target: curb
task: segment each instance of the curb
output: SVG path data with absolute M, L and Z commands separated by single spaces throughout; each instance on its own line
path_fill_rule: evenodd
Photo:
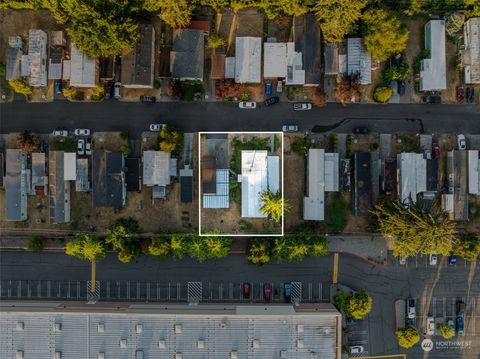
M 381 264 L 373 261 L 365 257 L 354 253 L 342 251 L 330 251 L 328 252 L 332 254 L 337 253 L 350 256 L 355 257 L 364 261 L 376 267 L 378 267 L 383 268 L 387 266 L 387 264 Z

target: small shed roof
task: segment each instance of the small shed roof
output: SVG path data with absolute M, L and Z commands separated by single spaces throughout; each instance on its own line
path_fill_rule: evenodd
M 64 163 L 64 178 L 62 178 L 66 181 L 75 181 L 76 179 L 76 163 L 77 165 L 76 158 L 76 153 L 67 153 L 65 152 L 63 157 Z
M 166 186 L 171 183 L 170 178 L 170 168 L 171 164 L 170 159 L 170 153 L 165 152 L 161 151 L 144 151 L 143 156 L 143 184 L 147 186 Z
M 97 65 L 96 59 L 90 58 L 81 50 L 77 48 L 72 41 L 71 47 L 70 80 L 70 85 L 73 87 L 93 87 L 96 85 Z
M 235 81 L 241 83 L 261 83 L 261 71 L 262 39 L 259 37 L 236 37 L 235 58 Z

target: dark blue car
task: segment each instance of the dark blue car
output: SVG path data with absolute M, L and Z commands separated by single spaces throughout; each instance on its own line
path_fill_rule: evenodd
M 452 253 L 449 257 L 448 261 L 450 266 L 456 266 L 457 261 L 457 257 L 453 254 Z
M 265 94 L 266 96 L 270 96 L 272 92 L 272 85 L 270 81 L 266 81 L 265 84 Z
M 62 85 L 61 80 L 55 80 L 54 89 L 56 95 L 58 95 L 62 93 Z
M 464 332 L 464 323 L 463 318 L 462 316 L 458 316 L 456 319 L 456 330 L 457 334 L 463 334 Z

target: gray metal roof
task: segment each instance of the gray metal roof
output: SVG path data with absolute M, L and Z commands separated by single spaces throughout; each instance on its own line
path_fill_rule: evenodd
M 184 80 L 198 80 L 203 81 L 204 57 L 204 32 L 200 30 L 186 29 L 174 30 L 173 48 L 171 54 L 171 69 L 172 77 Z
M 66 223 L 70 221 L 70 182 L 64 180 L 64 151 L 49 151 L 49 214 L 50 222 L 55 224 Z
M 303 56 L 303 63 L 305 71 L 305 85 L 319 85 L 321 81 L 321 35 L 320 28 L 314 14 L 312 13 L 294 17 L 294 30 L 295 52 L 301 52 Z
M 171 312 L 158 314 L 150 312 L 139 313 L 37 312 L 6 311 L 0 313 L 3 328 L 0 332 L 0 358 L 14 358 L 18 350 L 24 351 L 24 358 L 53 358 L 55 352 L 62 352 L 62 357 L 72 359 L 98 358 L 99 353 L 104 353 L 105 358 L 128 359 L 138 358 L 141 352 L 144 358 L 178 358 L 177 353 L 184 359 L 220 359 L 232 358 L 235 352 L 238 358 L 247 359 L 284 358 L 303 358 L 332 359 L 339 358 L 341 322 L 339 313 L 333 310 L 318 312 L 296 312 L 288 307 L 273 307 L 267 311 L 268 307 L 259 307 L 260 310 L 249 310 L 248 306 L 240 310 L 216 313 L 212 310 L 197 313 L 193 310 L 178 309 Z
M 338 74 L 339 70 L 339 53 L 338 44 L 328 43 L 326 44 L 325 45 L 325 50 L 324 52 L 325 56 L 325 60 L 324 71 L 326 75 L 334 75 Z
M 172 162 L 170 153 L 165 152 L 161 151 L 143 151 L 143 184 L 146 186 L 165 186 L 171 184 L 170 175 Z
M 21 221 L 27 219 L 27 193 L 28 189 L 26 172 L 27 160 L 26 154 L 20 150 L 14 149 L 6 149 L 6 170 L 4 182 L 5 192 L 5 205 L 6 209 L 5 216 L 5 220 L 10 221 Z
M 76 179 L 75 183 L 77 192 L 86 192 L 90 191 L 89 170 L 89 165 L 88 158 L 77 158 L 76 161 Z
M 397 167 L 400 175 L 399 180 L 399 197 L 401 201 L 407 201 L 411 198 L 412 202 L 416 203 L 417 195 L 418 194 L 427 190 L 427 168 L 426 159 L 423 158 L 423 154 L 413 153 L 401 153 L 397 155 Z
M 347 70 L 349 75 L 359 74 L 360 84 L 367 85 L 371 83 L 371 56 L 364 46 L 362 38 L 347 38 Z
M 125 205 L 126 201 L 126 188 L 124 168 L 124 157 L 122 153 L 118 152 L 113 152 L 105 150 L 94 150 L 92 157 L 92 187 L 93 207 L 112 207 Z
M 21 63 L 22 53 L 21 49 L 9 47 L 6 54 L 6 80 L 15 80 L 21 78 Z
M 47 86 L 47 72 L 46 68 L 47 50 L 47 35 L 44 31 L 37 29 L 29 29 L 28 52 L 30 69 L 29 80 L 29 84 L 32 86 Z

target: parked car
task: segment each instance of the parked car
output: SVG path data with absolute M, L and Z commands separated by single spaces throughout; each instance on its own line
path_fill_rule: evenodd
M 109 99 L 113 97 L 114 95 L 114 85 L 112 82 L 108 82 L 105 84 L 104 91 L 104 97 L 105 99 Z
M 455 329 L 455 324 L 453 319 L 449 319 L 447 322 L 447 324 L 450 328 Z
M 459 134 L 457 137 L 458 147 L 459 150 L 466 150 L 466 139 L 464 135 L 463 134 Z
M 284 297 L 286 301 L 290 301 L 291 299 L 291 291 L 292 287 L 291 283 L 284 283 Z
M 88 129 L 75 129 L 74 132 L 75 136 L 89 136 L 90 134 L 90 130 Z
M 437 254 L 430 254 L 429 257 L 429 264 L 432 266 L 436 266 L 437 264 Z
M 354 325 L 360 322 L 360 320 L 358 319 L 347 317 L 346 318 L 346 324 L 347 326 Z
M 79 139 L 77 142 L 77 154 L 80 155 L 80 156 L 85 154 L 85 139 Z
M 407 317 L 410 319 L 414 319 L 416 315 L 416 312 L 415 301 L 413 298 L 409 298 L 408 300 L 407 298 Z
M 167 127 L 167 125 L 165 124 L 150 124 L 150 128 L 149 126 L 150 131 L 157 132 L 158 132 Z
M 465 97 L 465 91 L 463 87 L 464 86 L 457 85 L 456 88 L 456 98 L 457 102 L 462 103 L 464 101 Z
M 369 129 L 366 127 L 355 127 L 353 131 L 356 134 L 367 134 L 369 133 Z
M 85 144 L 85 154 L 89 156 L 92 154 L 91 142 L 90 138 L 87 138 Z
M 435 331 L 435 321 L 433 317 L 428 317 L 427 320 L 427 334 L 430 335 L 434 335 Z
M 220 86 L 220 82 L 218 79 L 215 83 L 215 96 L 216 100 L 221 100 L 222 98 L 222 92 Z
M 271 300 L 271 287 L 269 283 L 264 283 L 263 288 L 263 294 L 264 300 L 268 302 L 269 301 Z
M 465 303 L 464 301 L 459 299 L 459 300 L 456 301 L 456 315 L 459 316 L 463 316 L 465 311 Z
M 60 94 L 62 93 L 62 81 L 60 80 L 55 80 L 54 87 L 55 94 L 59 95 Z
M 431 160 L 432 158 L 432 154 L 430 149 L 425 149 L 424 152 L 424 158 L 428 160 Z
M 466 97 L 467 103 L 473 103 L 475 100 L 475 89 L 472 87 L 468 87 Z
M 256 102 L 250 101 L 243 101 L 239 102 L 239 108 L 242 109 L 255 109 L 256 107 Z
M 456 255 L 452 254 L 449 257 L 448 262 L 450 266 L 456 266 L 457 260 L 457 259 Z
M 140 96 L 140 101 L 143 103 L 155 103 L 156 101 L 156 97 L 154 96 Z
M 250 283 L 246 282 L 245 281 L 242 285 L 242 291 L 244 300 L 245 299 L 250 299 L 251 295 L 251 287 Z
M 279 102 L 280 100 L 281 99 L 277 96 L 272 96 L 274 97 L 271 97 L 265 100 L 264 103 L 267 107 L 275 104 Z
M 276 90 L 277 93 L 282 93 L 283 91 L 283 81 L 277 81 L 277 85 Z
M 119 98 L 121 97 L 121 84 L 120 82 L 116 82 L 114 85 L 114 97 L 118 99 Z
M 464 332 L 464 321 L 462 316 L 458 316 L 456 319 L 456 333 L 459 334 L 463 334 Z
M 402 265 L 406 265 L 406 263 L 407 257 L 403 256 L 400 256 L 399 259 L 399 264 Z
M 433 143 L 432 146 L 432 150 L 433 158 L 436 159 L 440 158 L 440 147 L 438 143 Z
M 312 108 L 312 104 L 310 103 L 294 103 L 293 108 L 293 109 L 298 111 L 305 110 L 311 110 Z
M 404 80 L 398 80 L 397 83 L 397 93 L 401 96 L 403 96 L 405 93 L 406 88 L 406 84 Z
M 58 137 L 68 137 L 68 131 L 63 129 L 57 129 L 52 132 L 52 135 Z
M 266 81 L 265 84 L 265 94 L 266 96 L 270 96 L 272 92 L 272 85 L 271 81 Z
M 356 345 L 354 346 L 350 346 L 349 348 L 350 354 L 360 354 L 364 352 L 364 347 L 360 345 Z
M 292 124 L 288 125 L 283 125 L 282 127 L 282 131 L 285 132 L 298 132 L 299 130 L 299 129 L 298 125 L 295 125 Z
M 421 101 L 422 99 L 422 103 L 431 104 L 440 104 L 441 102 L 441 96 L 435 95 L 430 95 L 426 96 L 422 96 Z

